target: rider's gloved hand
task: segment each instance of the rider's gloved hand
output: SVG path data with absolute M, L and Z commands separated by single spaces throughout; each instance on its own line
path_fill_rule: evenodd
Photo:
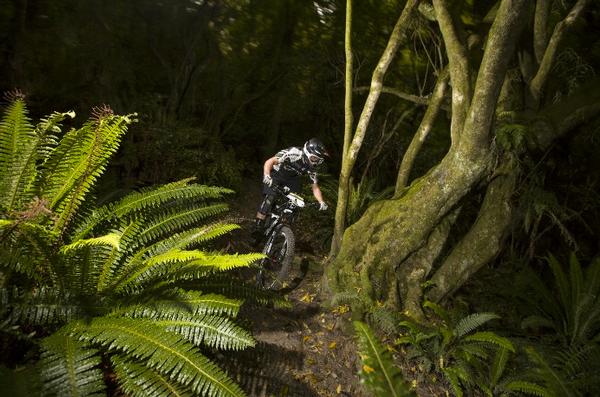
M 319 211 L 324 211 L 328 209 L 328 205 L 323 201 L 322 201 L 320 202 L 319 203 Z
M 267 185 L 267 186 L 271 186 L 273 182 L 272 177 L 270 175 L 266 175 L 266 173 L 263 177 L 263 183 Z

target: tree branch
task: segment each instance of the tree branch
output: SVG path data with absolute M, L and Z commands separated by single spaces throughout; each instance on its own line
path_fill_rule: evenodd
M 534 20 L 533 43 L 536 60 L 538 64 L 542 62 L 542 59 L 548 43 L 548 19 L 550 14 L 550 10 L 552 2 L 551 0 L 537 0 L 536 4 Z
M 465 125 L 458 143 L 457 156 L 464 162 L 465 156 L 474 157 L 487 156 L 486 150 L 481 149 L 489 147 L 490 131 L 499 95 L 509 63 L 513 56 L 516 40 L 520 33 L 524 20 L 525 10 L 530 0 L 503 0 L 500 5 L 489 33 L 479 71 Z
M 406 93 L 394 88 L 384 86 L 381 89 L 381 93 L 390 94 L 409 101 L 419 105 L 429 105 L 429 97 L 424 97 L 416 95 Z M 359 93 L 369 91 L 371 87 L 363 86 L 358 87 L 354 87 L 353 91 Z
M 433 4 L 435 9 L 437 19 L 446 48 L 449 62 L 449 68 L 452 91 L 452 110 L 451 133 L 452 143 L 456 140 L 464 126 L 472 94 L 471 79 L 471 72 L 467 52 L 467 45 L 460 39 L 456 23 L 449 12 L 446 0 L 433 0 Z
M 588 82 L 575 93 L 562 101 L 542 109 L 530 123 L 534 139 L 533 145 L 539 149 L 544 150 L 555 140 L 600 113 L 600 76 L 589 82 Z
M 567 31 L 581 15 L 585 7 L 589 4 L 590 0 L 578 0 L 569 13 L 563 20 L 556 25 L 546 48 L 537 73 L 531 82 L 530 90 L 533 100 L 534 107 L 539 106 L 543 89 L 547 81 L 549 75 L 561 41 Z
M 447 68 L 440 74 L 432 95 L 431 100 L 423 118 L 411 142 L 402 159 L 398 174 L 394 196 L 398 197 L 406 185 L 413 165 L 422 145 L 432 128 L 443 101 L 447 87 L 448 75 Z

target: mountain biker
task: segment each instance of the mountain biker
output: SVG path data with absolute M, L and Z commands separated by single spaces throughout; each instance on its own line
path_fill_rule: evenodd
M 280 151 L 274 156 L 265 161 L 263 168 L 263 200 L 256 215 L 255 225 L 253 235 L 259 235 L 264 225 L 266 217 L 270 212 L 277 193 L 272 187 L 274 184 L 288 186 L 292 192 L 298 193 L 301 189 L 301 180 L 302 176 L 308 176 L 311 182 L 312 192 L 315 198 L 319 203 L 319 210 L 324 211 L 329 207 L 323 199 L 321 191 L 318 184 L 317 167 L 322 164 L 329 155 L 323 143 L 318 138 L 311 138 L 306 142 L 302 148 L 298 147 L 291 147 Z

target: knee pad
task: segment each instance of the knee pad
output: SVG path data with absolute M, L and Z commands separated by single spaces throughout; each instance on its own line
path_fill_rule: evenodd
M 273 204 L 274 198 L 274 196 L 270 195 L 265 195 L 265 196 L 259 208 L 259 212 L 266 215 L 266 214 L 270 213 Z

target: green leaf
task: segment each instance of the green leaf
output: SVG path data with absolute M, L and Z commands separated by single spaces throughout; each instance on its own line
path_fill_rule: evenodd
M 414 395 L 405 383 L 400 370 L 395 366 L 389 353 L 380 343 L 366 324 L 355 320 L 354 325 L 358 340 L 359 353 L 362 359 L 362 365 L 361 376 L 374 394 L 377 396 L 390 396 L 397 397 Z

